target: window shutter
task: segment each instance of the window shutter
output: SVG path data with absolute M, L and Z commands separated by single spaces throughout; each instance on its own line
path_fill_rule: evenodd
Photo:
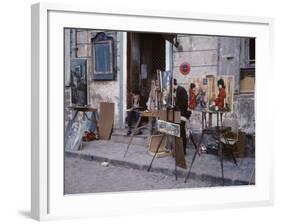
M 114 57 L 113 42 L 113 38 L 106 35 L 106 34 L 102 32 L 97 34 L 95 38 L 93 40 L 93 79 L 96 80 L 113 80 L 114 78 Z

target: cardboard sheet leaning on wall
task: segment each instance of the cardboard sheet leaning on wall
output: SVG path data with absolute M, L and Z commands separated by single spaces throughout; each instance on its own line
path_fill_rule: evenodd
M 98 125 L 99 123 L 99 134 L 100 134 L 99 138 L 102 139 L 109 140 L 111 137 L 112 132 L 114 124 L 114 103 L 108 102 L 100 102 L 100 115 Z

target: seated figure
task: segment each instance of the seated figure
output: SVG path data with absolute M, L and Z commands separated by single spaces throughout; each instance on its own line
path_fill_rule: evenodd
M 131 108 L 127 110 L 127 116 L 128 130 L 127 134 L 128 136 L 131 135 L 132 131 L 132 127 L 134 122 L 138 121 L 140 117 L 140 99 L 141 101 L 140 91 L 138 90 L 133 90 L 131 94 Z

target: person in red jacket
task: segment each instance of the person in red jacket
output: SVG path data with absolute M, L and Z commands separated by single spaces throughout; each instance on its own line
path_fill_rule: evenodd
M 189 93 L 189 103 L 190 101 L 189 107 L 192 111 L 193 110 L 196 108 L 196 100 L 195 87 L 196 87 L 194 83 L 192 83 L 190 84 Z
M 219 89 L 219 93 L 216 99 L 215 100 L 215 104 L 218 108 L 218 110 L 223 110 L 225 107 L 226 92 L 225 89 L 224 81 L 223 79 L 219 79 L 217 83 Z

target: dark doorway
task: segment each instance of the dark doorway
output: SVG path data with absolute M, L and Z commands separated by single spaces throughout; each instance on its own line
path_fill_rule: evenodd
M 140 90 L 143 99 L 147 100 L 149 95 L 150 87 L 152 79 L 156 79 L 157 70 L 165 71 L 165 40 L 162 34 L 158 34 L 144 33 L 128 32 L 127 35 L 127 71 L 127 107 L 130 108 L 131 104 L 129 95 L 132 90 L 136 89 Z

